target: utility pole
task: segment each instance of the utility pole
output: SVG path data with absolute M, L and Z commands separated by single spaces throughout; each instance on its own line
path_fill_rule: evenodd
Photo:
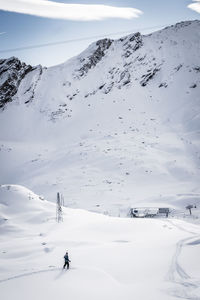
M 56 220 L 58 223 L 63 222 L 62 206 L 62 199 L 59 192 L 57 194 L 57 198 L 56 213 Z

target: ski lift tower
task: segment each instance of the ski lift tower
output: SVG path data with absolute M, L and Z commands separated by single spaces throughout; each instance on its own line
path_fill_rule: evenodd
M 60 194 L 61 193 L 57 193 L 57 200 L 56 204 L 57 202 L 56 209 L 56 220 L 58 223 L 63 222 L 62 206 L 62 200 Z

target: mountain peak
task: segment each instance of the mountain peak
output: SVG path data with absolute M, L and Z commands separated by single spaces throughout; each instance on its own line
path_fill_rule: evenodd
M 82 64 L 81 68 L 78 71 L 80 76 L 84 76 L 88 71 L 90 69 L 93 67 L 95 67 L 98 62 L 104 57 L 106 52 L 110 47 L 112 44 L 113 40 L 105 38 L 105 39 L 98 40 L 98 41 L 94 43 L 89 47 L 93 48 L 93 53 L 88 56 L 88 57 L 79 59 L 81 64 Z

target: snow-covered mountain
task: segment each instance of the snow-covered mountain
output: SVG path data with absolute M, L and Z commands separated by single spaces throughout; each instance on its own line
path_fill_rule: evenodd
M 200 167 L 200 30 L 200 21 L 183 22 L 146 36 L 136 33 L 117 40 L 104 39 L 93 44 L 81 54 L 61 65 L 49 68 L 27 66 L 16 58 L 0 60 L 0 240 L 1 244 L 0 259 L 0 276 L 1 296 L 2 300 L 69 299 L 73 300 L 86 299 L 131 299 L 152 300 L 199 299 L 200 292 L 198 259 L 200 243 L 199 233 L 200 189 L 199 185 Z M 74 208 L 82 208 L 115 216 L 125 216 L 131 206 L 180 207 L 185 218 L 196 225 L 174 218 L 118 218 Z M 46 200 L 56 201 L 56 192 L 62 192 L 67 207 L 63 207 L 63 222 L 55 223 L 56 205 Z M 71 260 L 69 271 L 61 270 L 66 249 Z M 184 209 L 187 204 L 197 204 L 196 215 L 191 216 Z
M 187 21 L 166 28 L 160 31 L 144 36 L 139 33 L 135 33 L 117 40 L 104 39 L 94 43 L 82 53 L 63 64 L 49 68 L 27 66 L 14 58 L 0 61 L 0 103 L 2 109 L 0 113 L 1 143 L 0 161 L 1 165 L 0 182 L 5 183 L 21 184 L 55 202 L 57 190 L 62 192 L 69 207 L 77 207 L 116 215 L 126 213 L 131 205 L 162 205 L 183 206 L 189 203 L 196 204 L 200 202 L 199 178 L 200 174 L 200 58 L 200 21 Z

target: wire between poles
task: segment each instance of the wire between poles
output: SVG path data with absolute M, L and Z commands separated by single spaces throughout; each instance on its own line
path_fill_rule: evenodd
M 101 38 L 105 38 L 109 36 L 117 35 L 122 34 L 126 34 L 142 30 L 147 30 L 159 28 L 167 26 L 171 25 L 170 24 L 166 24 L 164 25 L 158 25 L 156 26 L 143 28 L 126 31 L 116 32 L 103 35 L 99 35 L 81 38 L 74 39 L 61 41 L 46 43 L 20 47 L 15 48 L 11 48 L 3 50 L 0 50 L 0 53 L 4 53 L 11 52 L 27 50 L 38 48 L 40 48 L 52 46 L 64 44 L 71 43 L 88 40 Z

